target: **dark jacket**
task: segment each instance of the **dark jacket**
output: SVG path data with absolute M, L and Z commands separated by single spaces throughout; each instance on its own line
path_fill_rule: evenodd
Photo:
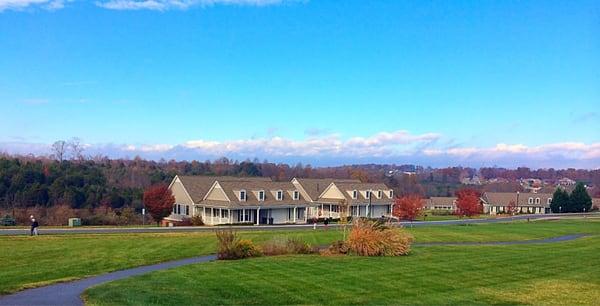
M 34 228 L 39 227 L 39 224 L 37 220 L 33 222 L 32 221 L 31 227 Z

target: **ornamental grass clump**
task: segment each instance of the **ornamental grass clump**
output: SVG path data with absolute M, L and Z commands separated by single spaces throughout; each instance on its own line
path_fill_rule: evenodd
M 261 256 L 260 250 L 255 246 L 251 240 L 241 239 L 238 238 L 236 232 L 227 228 L 226 230 L 218 230 L 214 233 L 216 233 L 218 245 L 217 258 L 222 260 L 226 260 L 241 259 L 245 258 Z
M 301 240 L 296 238 L 277 237 L 265 243 L 261 246 L 262 254 L 268 256 L 272 256 L 294 254 L 309 254 L 317 252 L 309 245 L 305 242 Z
M 402 230 L 391 228 L 382 222 L 363 219 L 354 220 L 351 231 L 343 246 L 336 246 L 341 251 L 347 249 L 347 253 L 362 256 L 396 256 L 407 255 L 410 251 L 410 246 L 414 238 Z

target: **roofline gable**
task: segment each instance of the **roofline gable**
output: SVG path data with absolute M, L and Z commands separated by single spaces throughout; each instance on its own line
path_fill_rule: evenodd
M 230 201 L 231 203 L 231 199 L 227 196 L 227 194 L 219 183 L 218 181 L 215 181 L 211 187 L 207 192 L 202 200 L 203 201 L 207 200 L 208 196 L 217 186 L 222 190 L 223 190 L 223 194 L 229 203 Z
M 171 188 L 172 186 L 175 182 L 179 182 L 183 189 L 186 195 L 193 204 L 196 204 L 187 190 L 184 183 L 181 180 L 178 176 L 179 175 L 176 175 L 171 182 L 168 187 L 168 188 L 171 192 Z

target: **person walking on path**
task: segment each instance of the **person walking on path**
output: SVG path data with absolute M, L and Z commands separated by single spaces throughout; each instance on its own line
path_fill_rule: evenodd
M 31 228 L 30 235 L 33 236 L 35 235 L 36 237 L 39 233 L 38 232 L 39 223 L 32 215 L 31 218 Z

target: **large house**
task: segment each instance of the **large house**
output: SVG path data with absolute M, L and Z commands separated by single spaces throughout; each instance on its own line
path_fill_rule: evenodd
M 431 197 L 425 200 L 425 209 L 432 210 L 444 210 L 455 211 L 456 209 L 456 202 L 457 198 L 455 197 Z
M 194 216 L 201 216 L 205 224 L 211 225 L 241 223 L 266 224 L 305 223 L 312 218 L 339 218 L 342 210 L 349 216 L 377 217 L 390 216 L 394 198 L 393 191 L 383 183 L 362 183 L 356 180 L 320 179 L 305 179 L 295 178 L 290 182 L 275 182 L 268 178 L 254 178 L 199 176 L 176 176 L 168 186 L 175 198 L 172 214 L 165 220 L 175 222 Z
M 494 214 L 508 212 L 510 204 L 514 203 L 517 212 L 522 213 L 543 214 L 550 213 L 550 204 L 552 200 L 552 194 L 548 193 L 523 193 L 515 192 L 517 193 L 503 192 L 485 192 L 481 198 L 484 210 L 485 213 Z

